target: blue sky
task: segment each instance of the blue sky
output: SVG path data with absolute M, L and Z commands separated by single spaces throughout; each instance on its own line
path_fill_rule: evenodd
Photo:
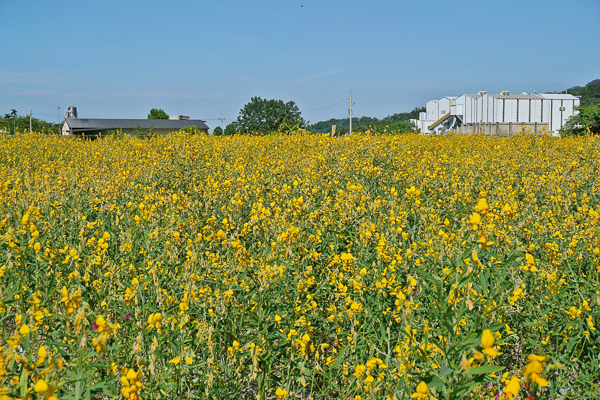
M 354 115 L 382 117 L 422 106 L 430 99 L 485 90 L 489 92 L 557 91 L 600 78 L 600 0 L 490 1 L 410 1 L 295 0 L 205 1 L 94 0 L 78 1 L 34 0 L 0 0 L 0 114 L 6 114 L 13 108 L 26 115 L 31 108 L 35 116 L 50 121 L 58 121 L 57 107 L 77 106 L 81 118 L 145 118 L 151 108 L 161 108 L 170 114 L 182 114 L 207 120 L 211 128 L 217 125 L 221 114 L 230 121 L 253 96 L 296 101 L 305 118 L 312 121 L 346 117 L 348 90 L 353 89 Z

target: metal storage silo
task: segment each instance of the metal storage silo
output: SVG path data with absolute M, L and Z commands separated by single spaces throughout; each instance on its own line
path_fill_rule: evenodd
M 69 106 L 67 110 L 67 118 L 72 119 L 76 119 L 78 118 L 77 113 L 77 108 L 74 106 Z

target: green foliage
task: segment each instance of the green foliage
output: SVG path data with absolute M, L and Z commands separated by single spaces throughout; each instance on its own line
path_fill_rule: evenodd
M 30 125 L 30 121 L 29 116 L 19 116 L 14 108 L 10 113 L 4 114 L 4 116 L 0 118 L 0 130 L 12 133 L 15 131 L 20 132 L 29 131 Z M 31 124 L 32 126 L 32 130 L 36 132 L 60 134 L 62 127 L 62 123 L 56 124 L 44 121 L 37 118 L 32 118 Z
M 600 104 L 596 104 L 594 105 L 590 105 L 577 107 L 579 113 L 570 117 L 560 131 L 561 137 L 578 136 L 582 136 L 587 134 L 600 135 Z
M 562 139 L 543 136 L 488 137 L 477 135 L 422 136 L 356 135 L 335 141 L 319 135 L 213 138 L 178 134 L 142 140 L 127 135 L 90 141 L 33 134 L 0 137 L 0 249 L 0 398 L 118 399 L 120 390 L 137 380 L 143 399 L 284 399 L 432 399 L 447 400 L 508 398 L 508 380 L 521 379 L 519 399 L 599 399 L 600 244 L 598 240 L 600 150 L 594 137 Z M 542 359 L 538 375 L 549 381 L 546 387 L 526 382 L 532 354 Z M 42 378 L 55 392 L 39 390 Z
M 132 132 L 133 137 L 134 136 L 141 137 L 150 137 L 154 135 L 154 127 L 152 124 L 152 128 L 146 129 L 138 125 Z
M 306 131 L 303 127 L 303 121 L 297 121 L 294 123 L 289 123 L 288 121 L 284 120 L 278 129 L 280 132 L 287 133 L 305 133 Z
M 368 117 L 364 116 L 359 118 L 352 118 L 354 132 L 364 132 L 368 130 L 377 132 L 398 133 L 404 133 L 413 132 L 416 130 L 409 120 L 418 118 L 420 112 L 424 112 L 426 108 L 422 107 L 413 109 L 411 112 L 401 113 L 396 113 L 381 119 L 374 117 Z M 343 119 L 332 119 L 315 123 L 310 126 L 310 129 L 315 132 L 331 132 L 331 125 L 336 125 L 336 132 L 342 134 L 349 133 L 349 118 Z
M 201 133 L 201 131 L 197 129 L 197 127 L 193 125 L 189 125 L 191 126 L 187 126 L 180 129 L 179 132 L 191 134 L 196 134 Z
M 221 127 L 217 126 L 213 131 L 213 136 L 222 136 L 223 134 L 223 129 Z
M 236 128 L 235 123 L 231 123 L 227 125 L 224 132 L 224 135 L 229 136 L 234 135 L 237 133 L 237 129 Z
M 289 126 L 294 126 L 297 124 L 300 129 L 306 125 L 297 106 L 293 101 L 285 103 L 281 100 L 269 100 L 258 97 L 253 97 L 241 110 L 236 122 L 237 130 L 243 133 L 258 133 L 262 134 L 277 131 L 285 122 Z
M 558 92 L 564 94 L 566 93 L 574 95 L 581 96 L 581 105 L 584 106 L 595 104 L 600 104 L 600 79 L 595 79 L 583 87 L 577 86 L 568 89 L 567 91 Z
M 148 115 L 148 119 L 169 119 L 169 116 L 164 110 L 160 109 L 152 108 L 154 109 L 151 109 L 149 114 Z

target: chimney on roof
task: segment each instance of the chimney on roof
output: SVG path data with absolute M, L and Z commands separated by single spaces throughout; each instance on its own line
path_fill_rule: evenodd
M 508 91 L 503 91 L 502 90 L 501 95 L 508 95 L 511 93 Z
M 479 91 L 478 93 L 479 95 L 483 95 L 486 94 L 486 91 Z

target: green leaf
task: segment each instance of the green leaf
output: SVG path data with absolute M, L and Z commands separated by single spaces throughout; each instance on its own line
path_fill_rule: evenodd
M 441 377 L 447 376 L 453 372 L 453 369 L 445 365 L 442 365 L 438 374 Z
M 431 376 L 430 376 L 422 378 L 422 380 L 426 383 L 428 387 L 440 387 L 444 386 L 444 381 L 439 377 L 435 375 Z
M 503 366 L 487 365 L 488 366 L 483 366 L 474 368 L 468 370 L 468 373 L 472 375 L 479 374 L 487 374 L 499 372 L 505 369 L 505 367 Z

